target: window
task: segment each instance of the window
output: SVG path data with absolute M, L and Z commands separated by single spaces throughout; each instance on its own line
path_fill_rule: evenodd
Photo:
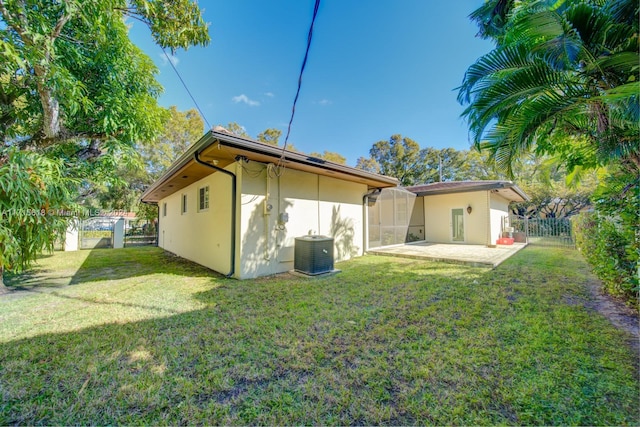
M 199 211 L 203 211 L 208 209 L 209 207 L 209 186 L 206 186 L 199 189 L 199 200 L 198 204 L 199 208 Z
M 181 209 L 181 213 L 183 214 L 187 213 L 187 194 L 182 194 Z
M 162 216 L 165 217 L 166 217 L 167 213 L 167 204 L 165 201 L 163 204 L 162 212 Z

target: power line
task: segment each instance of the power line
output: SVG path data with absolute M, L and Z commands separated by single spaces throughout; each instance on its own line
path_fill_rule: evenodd
M 207 130 L 212 128 L 210 124 L 206 118 L 194 97 L 188 88 L 185 82 L 178 71 L 174 64 L 172 60 L 169 56 L 164 48 L 161 48 L 167 60 L 173 69 L 188 94 L 192 100 L 202 118 L 207 125 Z
M 306 50 L 300 71 L 299 76 L 297 89 L 292 108 L 290 120 L 288 126 L 280 161 L 281 162 L 284 157 L 284 153 L 287 146 L 288 141 L 290 134 L 292 124 L 295 113 L 295 109 L 301 88 L 303 74 L 307 61 L 312 39 L 314 25 L 320 4 L 320 0 L 316 0 L 315 3 L 312 19 L 308 34 Z

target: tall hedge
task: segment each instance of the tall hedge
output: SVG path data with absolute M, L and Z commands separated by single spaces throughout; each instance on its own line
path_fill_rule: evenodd
M 640 285 L 640 178 L 635 174 L 619 170 L 605 179 L 594 195 L 594 211 L 582 213 L 574 219 L 574 228 L 577 245 L 585 258 L 591 265 L 595 273 L 603 282 L 606 291 L 613 295 L 621 297 L 638 308 Z

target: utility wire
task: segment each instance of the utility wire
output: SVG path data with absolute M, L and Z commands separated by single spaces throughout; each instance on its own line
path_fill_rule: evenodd
M 206 118 L 194 97 L 190 91 L 182 77 L 164 48 L 161 48 L 164 54 L 180 81 L 196 107 L 200 115 L 204 121 L 207 125 L 207 130 L 212 128 L 210 124 Z
M 316 0 L 315 3 L 312 19 L 308 34 L 306 50 L 300 71 L 299 76 L 297 89 L 292 108 L 291 115 L 282 151 L 279 163 L 280 165 L 282 163 L 290 134 L 292 124 L 295 113 L 296 104 L 300 93 L 303 73 L 306 65 L 311 44 L 313 32 L 314 25 L 320 4 L 320 0 Z

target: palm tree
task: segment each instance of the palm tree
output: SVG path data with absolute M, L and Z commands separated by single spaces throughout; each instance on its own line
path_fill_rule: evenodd
M 639 130 L 640 108 L 639 100 L 640 90 L 638 27 L 638 0 L 552 0 L 515 2 L 511 0 L 492 0 L 470 15 L 480 24 L 480 36 L 494 39 L 498 47 L 481 58 L 466 71 L 457 100 L 468 105 L 463 114 L 468 120 L 475 147 L 490 149 L 497 164 L 510 173 L 513 161 L 530 150 L 559 156 L 569 169 L 578 166 L 594 167 L 620 161 L 636 171 L 640 168 Z

